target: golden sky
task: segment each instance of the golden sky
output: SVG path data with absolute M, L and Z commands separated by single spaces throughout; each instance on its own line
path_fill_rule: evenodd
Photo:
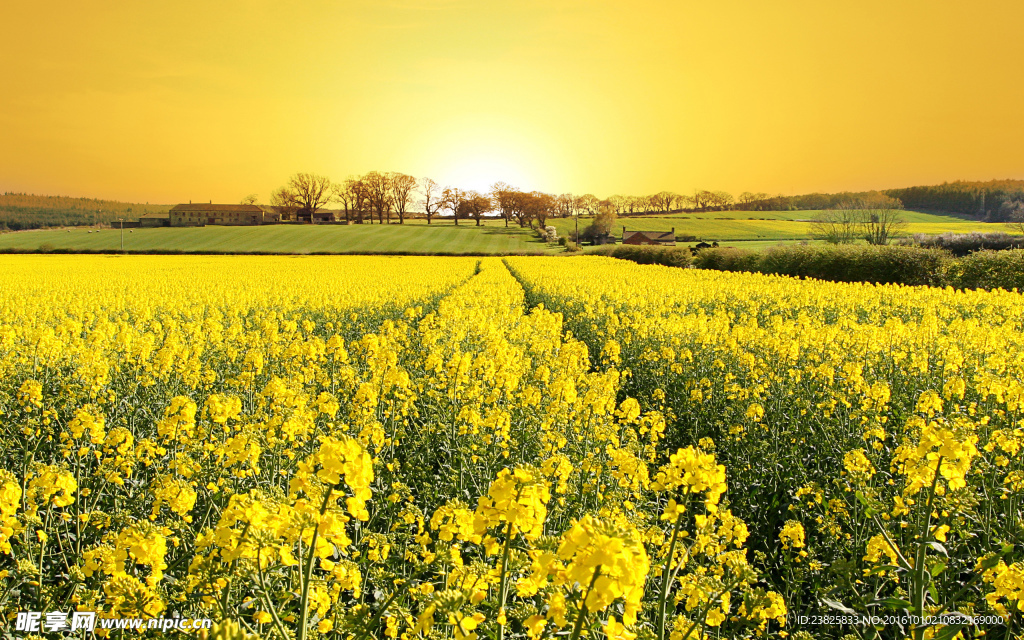
M 813 0 L 617 1 L 453 0 L 363 1 L 175 0 L 8 2 L 1 13 L 0 190 L 158 202 L 198 201 L 233 202 L 252 192 L 264 200 L 295 171 L 311 171 L 338 179 L 372 170 L 400 171 L 453 186 L 481 189 L 500 179 L 523 189 L 578 193 L 643 195 L 666 189 L 687 193 L 696 188 L 794 193 L 895 187 L 963 179 L 1024 178 L 1024 41 L 1022 0 L 863 0 L 844 2 Z

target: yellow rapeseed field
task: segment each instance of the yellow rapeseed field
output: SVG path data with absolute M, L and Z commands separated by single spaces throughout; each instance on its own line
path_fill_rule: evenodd
M 765 637 L 894 638 L 1014 637 L 1021 629 L 1019 603 L 1024 587 L 1021 511 L 1024 386 L 1024 299 L 1020 294 L 810 282 L 776 277 L 642 266 L 606 258 L 168 257 L 0 256 L 0 608 L 8 625 L 24 611 L 96 611 L 101 618 L 212 618 L 214 638 L 672 639 Z

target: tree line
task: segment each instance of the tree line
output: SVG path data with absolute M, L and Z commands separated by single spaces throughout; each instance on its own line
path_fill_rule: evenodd
M 665 191 L 644 197 L 616 195 L 601 199 L 592 194 L 550 194 L 538 191 L 526 191 L 498 181 L 486 193 L 442 185 L 429 178 L 417 178 L 403 173 L 372 171 L 337 183 L 322 174 L 298 173 L 271 194 L 270 205 L 282 214 L 309 217 L 333 203 L 344 216 L 345 221 L 358 224 L 403 224 L 409 217 L 426 218 L 428 225 L 438 216 L 452 218 L 457 226 L 460 220 L 474 220 L 478 226 L 485 216 L 492 215 L 522 227 L 544 226 L 548 218 L 583 216 L 595 217 L 602 213 L 620 215 L 637 215 L 694 209 L 705 211 L 726 209 L 735 202 L 727 192 L 698 190 L 691 196 Z M 247 196 L 242 203 L 256 203 L 256 196 Z
M 969 215 L 990 222 L 1006 222 L 1011 220 L 1015 208 L 1024 202 L 1024 180 L 994 180 L 986 182 L 970 182 L 960 181 L 929 186 L 920 186 L 879 191 L 857 192 L 815 193 L 792 196 L 745 192 L 738 197 L 736 208 L 742 210 L 781 211 L 834 209 L 847 202 L 875 198 L 882 196 L 900 200 L 905 207 Z
M 1024 202 L 1024 180 L 993 180 L 986 182 L 972 182 L 960 181 L 931 186 L 922 186 L 888 190 L 886 194 L 901 200 L 910 207 L 973 215 L 988 222 L 1009 222 L 1013 220 L 1014 213 Z

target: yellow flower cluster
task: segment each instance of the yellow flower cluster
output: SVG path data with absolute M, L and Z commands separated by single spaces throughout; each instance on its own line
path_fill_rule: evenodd
M 780 532 L 779 537 L 784 549 L 799 549 L 805 546 L 805 529 L 799 521 L 789 520 L 785 524 Z
M 16 514 L 21 504 L 22 491 L 20 485 L 12 472 L 5 470 L 0 470 L 0 553 L 12 553 L 10 539 L 19 530 L 19 524 Z
M 541 535 L 547 512 L 546 506 L 551 495 L 544 481 L 537 478 L 535 473 L 525 468 L 518 468 L 513 471 L 504 468 L 490 485 L 487 495 L 480 498 L 474 519 L 474 533 L 480 537 L 490 529 L 506 525 L 506 535 L 513 536 L 520 534 L 528 540 L 533 540 Z
M 684 495 L 704 493 L 704 506 L 711 512 L 715 511 L 720 498 L 726 489 L 724 465 L 717 464 L 714 454 L 704 452 L 699 448 L 690 446 L 671 455 L 668 463 L 660 468 L 655 476 L 651 486 L 656 491 L 678 492 Z M 681 512 L 683 506 L 677 504 L 673 497 L 666 509 L 663 519 L 674 519 L 675 514 Z
M 646 577 L 650 567 L 650 561 L 635 529 L 617 527 L 612 523 L 602 521 L 590 516 L 585 516 L 562 535 L 557 554 L 560 564 L 552 565 L 553 583 L 563 588 L 550 596 L 548 617 L 560 628 L 567 623 L 564 610 L 565 593 L 581 592 L 583 605 L 590 612 L 603 611 L 615 601 L 621 599 L 623 603 L 622 623 L 629 625 L 635 624 L 641 604 Z

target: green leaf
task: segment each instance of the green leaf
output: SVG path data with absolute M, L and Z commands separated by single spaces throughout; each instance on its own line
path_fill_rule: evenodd
M 936 541 L 930 541 L 926 543 L 926 544 L 944 556 L 948 558 L 948 552 L 944 546 L 940 543 Z
M 932 640 L 949 640 L 954 637 L 963 629 L 967 627 L 967 625 L 949 625 L 942 628 L 939 632 L 932 636 Z
M 893 597 L 882 598 L 884 599 L 875 600 L 867 606 L 882 605 L 889 609 L 893 610 L 906 609 L 912 606 L 909 601 Z
M 894 565 L 880 565 L 874 567 L 868 571 L 867 575 L 873 575 L 886 572 L 891 570 L 902 571 L 901 567 Z
M 831 608 L 850 615 L 859 615 L 856 611 L 846 606 L 839 602 L 826 599 L 822 598 L 822 603 Z

